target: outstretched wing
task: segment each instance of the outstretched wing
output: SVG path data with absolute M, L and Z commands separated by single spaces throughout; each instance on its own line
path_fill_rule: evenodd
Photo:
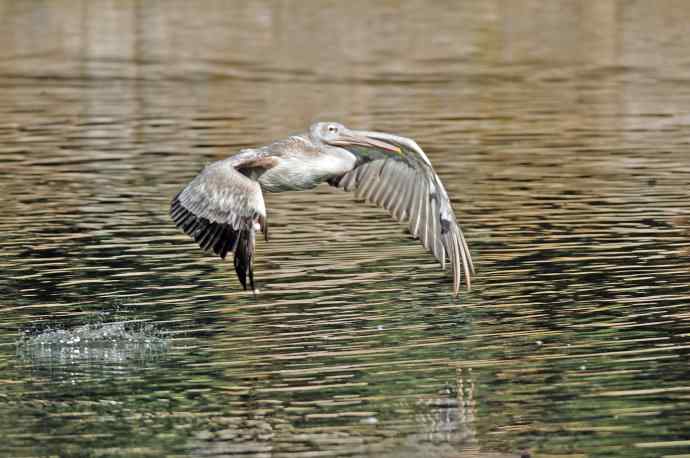
M 366 132 L 367 136 L 397 145 L 401 150 L 401 154 L 368 150 L 351 150 L 360 160 L 360 165 L 343 175 L 329 181 L 330 184 L 340 187 L 347 191 L 354 191 L 357 197 L 387 209 L 396 220 L 408 223 L 410 232 L 422 241 L 423 245 L 440 261 L 443 269 L 447 258 L 450 262 L 454 283 L 454 294 L 459 292 L 461 277 L 463 270 L 467 289 L 471 284 L 471 276 L 474 272 L 470 252 L 463 234 L 457 223 L 446 191 L 424 152 L 413 140 L 389 134 L 374 132 Z
M 250 168 L 252 164 L 251 160 L 235 156 L 209 165 L 172 199 L 170 214 L 176 225 L 193 238 L 204 251 L 212 252 L 223 258 L 231 251 L 235 253 L 234 262 L 239 279 L 245 289 L 247 273 L 253 290 L 253 274 L 252 261 L 256 228 L 259 227 L 267 237 L 266 211 L 262 193 L 259 183 L 247 177 L 236 169 L 243 166 Z

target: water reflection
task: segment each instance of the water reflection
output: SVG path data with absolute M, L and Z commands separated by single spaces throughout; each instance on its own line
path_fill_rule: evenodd
M 688 194 L 688 6 L 682 2 L 524 2 L 455 2 L 353 3 L 316 6 L 309 2 L 50 2 L 0 2 L 0 243 L 0 292 L 5 299 L 0 326 L 0 454 L 10 455 L 170 455 L 227 455 L 516 456 L 525 448 L 539 454 L 642 457 L 687 454 L 688 395 Z M 477 262 L 478 275 L 472 291 L 455 301 L 436 263 L 381 210 L 353 203 L 351 196 L 326 187 L 310 192 L 266 196 L 274 238 L 258 247 L 259 300 L 241 291 L 229 266 L 204 255 L 168 221 L 169 198 L 207 162 L 305 128 L 314 119 L 336 119 L 354 127 L 388 130 L 414 137 L 426 149 L 447 186 Z M 74 329 L 90 315 L 125 305 L 134 319 L 155 323 L 171 342 L 164 357 L 139 366 L 57 362 L 79 383 L 60 383 L 16 354 L 17 331 L 35 325 Z

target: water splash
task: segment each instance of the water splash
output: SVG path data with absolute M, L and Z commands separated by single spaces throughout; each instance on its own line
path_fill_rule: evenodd
M 64 366 L 87 362 L 114 365 L 123 365 L 135 362 L 143 363 L 160 357 L 168 348 L 168 342 L 153 325 L 139 320 L 91 323 L 68 329 L 48 329 L 41 332 L 22 332 L 17 344 L 17 353 L 20 358 L 31 361 L 34 365 L 51 367 Z

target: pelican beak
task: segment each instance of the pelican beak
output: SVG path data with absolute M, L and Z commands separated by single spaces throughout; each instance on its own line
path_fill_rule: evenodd
M 392 143 L 391 143 L 371 137 L 369 132 L 347 131 L 349 132 L 344 132 L 336 139 L 329 142 L 334 145 L 341 146 L 359 146 L 388 151 L 400 154 L 401 152 L 400 147 Z

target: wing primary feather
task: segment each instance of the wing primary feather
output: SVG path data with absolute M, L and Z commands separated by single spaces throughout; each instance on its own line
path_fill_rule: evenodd
M 451 237 L 453 244 L 453 251 L 455 254 L 455 264 L 453 267 L 453 292 L 457 295 L 460 291 L 460 264 L 459 260 L 461 259 L 464 265 L 465 261 L 465 257 L 460 254 L 460 247 L 458 244 L 458 240 L 457 233 L 453 230 Z
M 388 159 L 383 162 L 378 172 L 378 179 L 376 183 L 376 192 L 373 193 L 372 198 L 372 202 L 377 205 L 381 205 L 381 200 L 387 189 L 388 181 L 389 176 L 387 172 L 387 167 L 391 160 Z
M 424 246 L 429 250 L 431 250 L 431 246 L 429 236 L 429 196 L 426 189 L 425 189 L 422 196 L 423 199 L 422 204 L 422 214 L 420 222 L 421 226 L 420 230 L 422 231 L 423 235 Z
M 356 186 L 359 176 L 361 172 L 361 168 L 357 168 L 351 173 L 346 174 L 338 185 L 348 192 L 352 190 Z
M 442 225 L 440 217 L 440 212 L 435 199 L 433 208 L 434 230 L 434 236 L 435 256 L 440 263 L 443 271 L 445 268 L 445 260 L 446 256 L 443 244 L 443 236 Z
M 233 264 L 238 278 L 244 290 L 247 290 L 247 282 L 248 256 L 246 244 L 247 239 L 245 229 L 239 232 L 237 246 L 234 252 Z
M 194 215 L 190 212 L 188 212 L 185 216 L 180 219 L 179 222 L 178 227 L 182 229 L 185 233 L 189 234 L 189 230 L 192 226 L 192 225 L 196 223 L 196 216 Z
M 387 209 L 394 218 L 399 219 L 395 216 L 394 209 L 397 203 L 401 197 L 401 186 L 402 178 L 400 170 L 396 170 L 395 175 L 391 177 L 391 181 L 389 186 L 390 190 L 384 198 L 383 203 L 384 208 Z
M 451 274 L 457 266 L 455 256 L 455 252 L 452 246 L 452 233 L 448 232 L 443 235 L 444 245 L 447 253 L 448 253 L 449 262 L 451 267 Z
M 383 177 L 383 189 L 378 201 L 377 205 L 387 210 L 389 209 L 388 202 L 393 194 L 395 185 L 395 176 L 387 175 Z
M 345 174 L 346 175 L 343 175 L 339 181 L 338 180 L 337 186 L 342 188 L 347 191 L 347 189 L 353 179 L 353 177 L 354 176 Z
M 386 189 L 386 180 L 381 178 L 381 174 L 379 174 L 379 179 L 376 184 L 376 188 L 372 195 L 371 201 L 376 205 L 380 205 L 382 195 L 383 195 Z
M 461 236 L 462 244 L 461 246 L 459 241 L 458 241 L 456 236 L 456 242 L 458 245 L 458 250 L 461 250 L 461 254 L 467 289 L 470 290 L 471 288 L 471 276 L 470 272 L 473 268 L 471 263 L 471 259 L 469 256 L 469 251 L 464 240 L 464 237 L 458 228 L 457 235 Z
M 188 215 L 187 211 L 182 207 L 179 207 L 171 216 L 177 227 L 180 227 L 181 223 L 187 219 Z
M 417 179 L 414 185 L 414 190 L 412 198 L 410 215 L 411 213 L 410 226 L 411 232 L 414 237 L 419 237 L 420 233 L 419 228 L 421 216 L 422 194 L 422 190 L 420 184 L 419 179 Z
M 171 209 L 170 214 L 174 221 L 175 220 L 181 215 L 185 213 L 186 211 L 176 199 L 171 207 Z
M 181 220 L 185 218 L 187 214 L 186 210 L 180 205 L 179 205 L 173 210 L 171 210 L 171 217 L 175 223 L 178 227 Z
M 350 191 L 355 190 L 359 188 L 365 172 L 365 170 L 363 167 L 359 167 L 354 170 L 354 171 L 353 175 L 354 179 L 350 186 L 347 187 L 346 191 Z
M 459 236 L 460 234 L 461 246 L 466 256 L 468 264 L 470 269 L 469 270 L 472 275 L 476 274 L 475 273 L 475 272 L 471 255 L 468 244 L 467 243 L 463 233 L 461 229 L 459 228 L 458 227 Z
M 205 246 L 209 239 L 213 234 L 216 228 L 215 223 L 209 223 L 199 235 L 198 243 L 202 250 L 206 251 Z
M 420 195 L 419 221 L 418 224 L 419 236 L 420 240 L 424 246 L 426 246 L 425 231 L 425 205 L 426 199 L 425 192 L 423 189 Z
M 410 182 L 410 175 L 408 171 L 408 176 L 403 180 L 401 180 L 401 187 L 402 187 L 400 199 L 396 203 L 393 209 L 393 214 L 395 218 L 401 221 L 406 221 L 408 218 L 407 208 L 408 208 L 412 186 Z
M 218 237 L 220 237 L 223 231 L 223 228 L 221 224 L 213 223 L 211 227 L 207 233 L 207 236 L 202 240 L 201 247 L 204 251 L 209 251 L 216 243 Z
M 227 255 L 227 253 L 233 250 L 237 242 L 238 237 L 238 233 L 231 228 L 231 227 L 226 225 L 225 232 L 225 237 L 224 242 L 222 246 L 219 251 L 219 255 L 224 260 Z
M 198 218 L 190 212 L 190 218 L 186 220 L 185 224 L 182 228 L 188 235 L 192 236 L 192 235 L 196 229 L 198 222 Z
M 249 229 L 249 236 L 250 240 L 248 244 L 249 246 L 249 261 L 248 272 L 250 283 L 251 288 L 254 296 L 256 299 L 256 291 L 254 281 L 254 273 L 253 266 L 254 262 L 255 242 L 256 238 L 254 229 Z
M 260 217 L 260 224 L 264 234 L 264 238 L 267 243 L 269 240 L 269 229 L 268 225 L 267 218 Z
M 361 188 L 360 197 L 366 201 L 370 201 L 370 196 L 373 189 L 377 182 L 376 175 L 374 168 L 376 166 L 370 166 L 367 174 L 363 178 L 363 184 Z
M 221 225 L 220 231 L 212 248 L 214 253 L 218 255 L 223 259 L 225 257 L 222 253 L 223 248 L 227 242 L 227 238 L 232 235 L 232 233 L 228 233 L 228 229 L 227 225 Z
M 253 257 L 255 242 L 255 232 L 253 228 L 243 229 L 238 236 L 238 241 L 234 253 L 234 267 L 239 280 L 245 290 L 247 289 L 247 279 L 249 279 L 249 284 L 255 294 L 254 278 L 253 273 Z
M 390 201 L 394 194 L 396 186 L 396 175 L 388 175 L 385 179 L 384 185 L 384 189 L 380 197 L 380 202 L 377 204 L 387 210 L 390 210 Z
M 375 181 L 374 176 L 374 169 L 379 165 L 376 163 L 368 163 L 362 166 L 366 169 L 362 173 L 360 181 L 361 184 L 357 190 L 356 193 L 357 198 L 368 200 L 367 195 L 370 189 L 373 185 Z
M 366 201 L 372 203 L 374 202 L 374 196 L 377 192 L 380 185 L 380 181 L 372 179 L 372 184 L 367 190 L 365 196 L 364 196 Z
M 448 250 L 446 248 L 446 244 L 442 241 L 444 241 L 444 234 L 443 229 L 441 229 L 441 231 L 437 234 L 438 238 L 438 241 L 441 246 L 440 250 L 441 254 L 441 270 L 446 270 L 446 255 L 448 254 Z M 439 220 L 439 221 L 441 228 L 443 228 L 443 221 Z
M 209 221 L 203 218 L 198 218 L 198 222 L 196 227 L 193 233 L 193 239 L 198 243 L 201 241 L 209 225 Z
M 439 262 L 441 261 L 441 253 L 442 249 L 440 246 L 440 236 L 439 217 L 437 197 L 433 194 L 430 198 L 431 222 L 432 251 L 432 252 Z

